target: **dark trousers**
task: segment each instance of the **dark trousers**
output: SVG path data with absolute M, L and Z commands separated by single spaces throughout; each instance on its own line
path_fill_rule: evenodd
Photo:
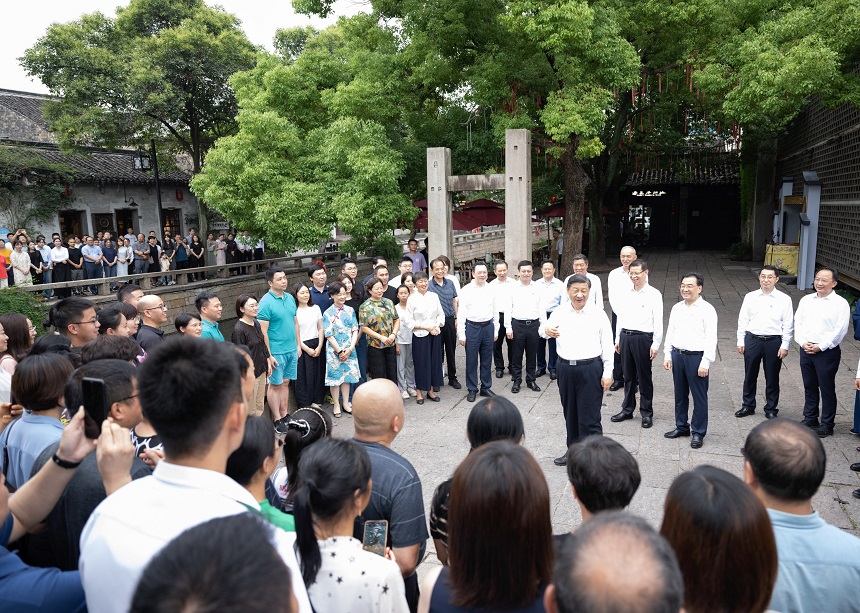
M 621 355 L 618 353 L 614 353 L 613 371 L 612 374 L 613 381 L 623 381 L 624 378 Z M 616 337 L 617 315 L 612 311 L 611 326 L 613 337 L 614 339 Z
M 404 578 L 405 596 L 410 613 L 416 613 L 418 608 L 418 603 L 420 596 L 419 582 L 418 580 L 417 571 L 410 576 L 411 577 Z
M 480 359 L 480 391 L 490 389 L 492 385 L 493 334 L 494 328 L 492 320 L 485 325 L 475 324 L 467 320 L 465 324 L 466 344 L 465 350 L 466 356 L 466 388 L 471 391 L 478 391 L 478 363 Z
M 374 379 L 388 379 L 396 384 L 398 381 L 397 374 L 396 351 L 396 345 L 392 344 L 391 346 L 382 348 L 368 346 L 367 351 L 367 373 Z
M 552 373 L 556 372 L 557 353 L 556 348 L 556 340 L 553 338 L 547 339 L 539 338 L 537 357 L 537 371 L 544 371 L 548 370 Z M 547 364 L 547 345 L 549 348 L 549 358 Z M 551 313 L 547 312 L 547 320 Z
M 627 414 L 632 414 L 636 407 L 636 388 L 638 383 L 640 394 L 640 416 L 645 417 L 653 417 L 653 394 L 652 361 L 650 357 L 650 350 L 653 339 L 653 333 L 644 333 L 632 334 L 623 329 L 620 334 L 619 345 L 624 383 L 624 398 L 622 404 L 622 411 Z
M 84 265 L 85 279 L 93 279 L 102 278 L 103 268 L 102 263 L 94 263 L 89 261 L 85 261 Z M 90 285 L 90 290 L 92 294 L 98 294 L 98 285 Z
M 412 344 L 416 386 L 418 390 L 426 392 L 433 387 L 441 387 L 443 383 L 442 360 L 442 349 L 441 334 L 436 336 L 429 334 L 423 337 L 413 335 Z
M 860 433 L 860 391 L 855 391 L 855 398 L 853 418 L 853 433 Z
M 701 352 L 697 355 L 689 355 L 681 354 L 678 350 L 672 349 L 672 370 L 674 385 L 676 429 L 705 436 L 707 432 L 708 420 L 708 394 L 709 377 L 698 377 L 698 371 L 702 357 Z M 691 424 L 689 420 L 689 395 L 693 397 L 694 406 Z
M 776 412 L 780 394 L 779 377 L 782 360 L 777 356 L 781 343 L 781 336 L 774 336 L 765 340 L 746 331 L 744 342 L 744 375 L 742 407 L 752 409 L 756 409 L 756 401 L 757 381 L 760 367 L 763 362 L 766 387 L 765 392 L 766 402 L 764 408 L 764 412 Z
M 455 355 L 457 344 L 457 336 L 454 316 L 446 316 L 444 326 L 442 327 L 440 336 L 444 352 L 444 359 L 446 363 L 449 382 L 456 379 L 456 359 Z
M 324 381 L 319 364 L 325 365 L 325 351 L 316 357 L 310 357 L 304 350 L 298 360 L 297 369 L 297 377 L 294 385 L 297 407 L 302 408 L 310 407 L 312 403 L 322 404 L 324 400 Z M 314 350 L 319 345 L 319 338 L 304 341 L 303 343 Z
M 356 344 L 356 355 L 360 373 L 359 382 L 350 384 L 350 401 L 351 403 L 355 388 L 367 381 L 367 353 L 368 347 L 366 334 L 359 334 L 359 339 Z
M 539 336 L 538 332 L 539 320 L 530 320 L 530 324 L 523 320 L 512 319 L 513 341 L 513 348 L 511 364 L 512 382 L 517 383 L 522 383 L 522 372 L 523 356 L 525 352 L 526 372 L 526 383 L 534 383 L 535 377 Z
M 496 369 L 504 370 L 505 366 L 502 350 L 502 345 L 506 343 L 507 345 L 507 350 L 508 364 L 510 365 L 512 358 L 512 341 L 507 339 L 504 314 L 500 311 L 499 316 L 499 321 L 500 325 L 497 339 L 494 344 L 493 356 Z
M 601 416 L 600 412 L 603 393 L 601 378 L 603 370 L 603 360 L 597 359 L 588 364 L 572 366 L 567 360 L 559 359 L 557 363 L 559 392 L 566 425 L 566 442 L 568 447 L 572 444 L 591 434 L 602 434 Z
M 821 401 L 821 414 L 820 423 L 829 428 L 833 428 L 835 422 L 836 402 L 835 378 L 841 357 L 841 348 L 837 347 L 814 354 L 807 354 L 801 348 L 800 357 L 800 366 L 804 389 L 805 400 L 803 412 L 805 422 L 816 422 L 819 418 L 819 397 Z

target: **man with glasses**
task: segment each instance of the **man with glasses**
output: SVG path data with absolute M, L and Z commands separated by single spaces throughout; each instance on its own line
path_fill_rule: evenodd
M 850 315 L 850 306 L 846 300 L 834 292 L 838 282 L 838 274 L 833 268 L 822 268 L 816 274 L 814 280 L 815 293 L 804 296 L 800 301 L 795 316 L 794 339 L 800 347 L 800 368 L 804 387 L 805 399 L 803 413 L 803 423 L 814 430 L 822 438 L 833 434 L 836 406 L 835 376 L 841 360 L 841 350 L 839 345 L 847 332 Z M 821 417 L 819 425 L 819 397 L 821 401 Z
M 759 276 L 760 288 L 747 294 L 744 298 L 738 319 L 737 336 L 737 349 L 744 357 L 744 376 L 742 406 L 734 415 L 740 418 L 755 414 L 757 382 L 760 367 L 763 363 L 766 386 L 764 412 L 767 419 L 776 418 L 780 391 L 779 378 L 782 361 L 787 355 L 794 325 L 793 306 L 790 296 L 774 288 L 779 281 L 778 269 L 769 265 L 762 268 Z
M 149 354 L 153 349 L 164 342 L 162 326 L 167 322 L 167 306 L 163 301 L 161 297 L 156 295 L 148 295 L 142 297 L 139 301 L 137 307 L 142 319 L 142 324 L 139 328 L 137 334 L 136 339 L 141 348 Z
M 100 325 L 97 319 L 94 305 L 90 300 L 79 297 L 70 297 L 59 301 L 51 309 L 49 318 L 57 333 L 68 338 L 71 342 L 71 347 L 79 347 L 97 338 Z

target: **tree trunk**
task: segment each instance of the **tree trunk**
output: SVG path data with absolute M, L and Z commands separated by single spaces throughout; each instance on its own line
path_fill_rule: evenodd
M 572 256 L 581 252 L 584 222 L 585 189 L 588 184 L 588 178 L 579 159 L 575 155 L 578 145 L 578 139 L 574 139 L 566 148 L 560 159 L 563 170 L 565 204 L 564 233 L 562 261 L 562 269 L 564 273 L 573 272 Z

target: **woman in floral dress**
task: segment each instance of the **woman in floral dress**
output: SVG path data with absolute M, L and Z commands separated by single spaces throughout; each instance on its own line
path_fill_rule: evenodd
M 355 311 L 345 304 L 349 294 L 345 286 L 338 281 L 329 286 L 328 293 L 334 304 L 323 313 L 323 327 L 326 340 L 326 369 L 325 384 L 329 386 L 333 401 L 335 418 L 341 416 L 341 396 L 344 411 L 351 414 L 352 410 L 349 400 L 350 383 L 357 383 L 360 376 L 355 348 L 359 330 L 358 322 Z

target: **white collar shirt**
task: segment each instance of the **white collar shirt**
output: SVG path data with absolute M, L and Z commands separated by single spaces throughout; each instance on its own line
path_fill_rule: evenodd
M 480 323 L 489 321 L 493 321 L 494 336 L 498 336 L 499 326 L 499 313 L 495 303 L 495 292 L 488 282 L 479 286 L 474 280 L 462 288 L 459 297 L 459 303 L 457 321 L 458 340 L 466 340 L 465 325 L 467 320 Z
M 839 345 L 847 333 L 850 316 L 850 306 L 847 301 L 833 291 L 826 296 L 819 299 L 817 292 L 803 297 L 799 302 L 794 321 L 795 326 L 794 335 L 796 343 L 801 346 L 808 342 L 818 345 L 822 351 L 830 349 Z
M 599 277 L 591 273 L 586 272 L 585 276 L 591 282 L 589 293 L 589 304 L 602 309 L 604 305 L 604 300 L 603 296 L 602 283 Z M 566 289 L 570 278 L 575 275 L 569 275 L 563 282 L 563 295 L 562 302 L 568 304 L 570 303 L 570 299 Z
M 577 312 L 569 302 L 555 310 L 539 330 L 541 338 L 549 338 L 545 330 L 548 327 L 558 326 L 559 335 L 556 339 L 556 347 L 559 359 L 568 360 L 583 360 L 600 356 L 603 366 L 603 378 L 611 377 L 614 358 L 614 345 L 609 319 L 604 310 L 589 305 Z
M 497 278 L 489 283 L 495 294 L 495 298 L 496 308 L 503 313 L 510 301 L 510 297 L 514 284 L 519 283 L 510 277 L 507 277 L 503 283 Z
M 737 346 L 742 348 L 745 344 L 745 332 L 762 336 L 781 336 L 781 349 L 787 350 L 791 341 L 794 323 L 793 305 L 790 296 L 774 288 L 768 295 L 760 289 L 745 294 L 738 318 L 737 337 Z
M 69 259 L 69 250 L 65 247 L 53 247 L 51 250 L 51 259 L 54 264 L 62 262 Z
M 542 296 L 543 308 L 547 313 L 551 313 L 562 303 L 565 292 L 565 286 L 562 281 L 555 277 L 548 281 L 542 277 L 538 280 L 532 282 L 537 284 L 541 291 Z
M 632 288 L 622 296 L 620 311 L 616 313 L 617 318 L 615 344 L 620 343 L 620 334 L 622 329 L 653 333 L 651 349 L 656 351 L 660 346 L 663 336 L 663 298 L 661 293 L 655 288 L 646 283 L 644 287 L 638 291 Z
M 424 294 L 417 290 L 411 293 L 407 301 L 404 323 L 413 329 L 413 335 L 420 338 L 428 335 L 430 331 L 418 327 L 442 327 L 445 323 L 445 316 L 438 295 L 428 289 Z
M 80 573 L 86 596 L 88 610 L 92 613 L 114 613 L 128 611 L 138 581 L 149 561 L 170 541 L 186 530 L 214 518 L 225 517 L 252 510 L 259 510 L 259 505 L 247 490 L 222 473 L 203 469 L 187 467 L 163 461 L 156 466 L 152 476 L 136 480 L 117 491 L 103 501 L 90 516 L 81 535 Z M 276 547 L 291 571 L 293 592 L 299 604 L 299 612 L 310 613 L 311 608 L 293 548 L 296 535 L 280 530 L 275 530 Z
M 521 281 L 517 281 L 511 290 L 511 298 L 510 303 L 505 310 L 509 313 L 512 320 L 540 320 L 542 328 L 546 318 L 546 312 L 543 308 L 542 292 L 539 286 L 533 280 L 527 285 L 523 285 Z
M 633 287 L 633 283 L 628 272 L 622 266 L 610 271 L 608 278 L 608 297 L 612 311 L 617 315 L 622 307 L 620 303 L 626 291 Z
M 699 367 L 708 370 L 716 358 L 717 332 L 718 318 L 715 308 L 700 297 L 688 307 L 683 300 L 674 305 L 671 310 L 665 337 L 665 360 L 672 361 L 671 350 L 676 349 L 690 351 L 704 351 Z

